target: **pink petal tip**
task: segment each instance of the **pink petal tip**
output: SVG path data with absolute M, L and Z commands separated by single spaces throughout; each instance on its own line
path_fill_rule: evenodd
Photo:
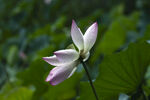
M 53 86 L 57 85 L 58 84 L 54 84 L 51 80 L 49 83 Z
M 96 27 L 98 27 L 98 23 L 96 22 L 95 22 L 92 24 Z
M 47 60 L 46 57 L 42 57 L 42 59 L 46 61 Z

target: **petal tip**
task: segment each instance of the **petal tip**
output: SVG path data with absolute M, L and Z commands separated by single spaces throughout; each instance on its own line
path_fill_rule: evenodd
M 48 62 L 49 58 L 47 57 L 42 57 L 43 60 L 47 62 Z
M 53 53 L 55 54 L 54 55 L 58 56 L 58 55 L 62 53 L 57 51 Z
M 45 80 L 45 82 L 49 82 L 50 80 L 48 76 Z
M 76 23 L 75 22 L 74 18 L 73 20 L 72 18 L 72 24 Z
M 51 72 L 55 69 L 52 69 L 49 74 L 45 80 L 47 82 L 51 81 L 53 78 L 53 72 Z
M 98 23 L 96 22 L 94 22 L 92 26 L 95 32 L 93 32 L 97 34 L 98 28 Z
M 98 27 L 98 23 L 96 22 L 95 21 L 93 25 L 97 28 Z
M 47 60 L 46 57 L 42 57 L 42 59 L 46 61 Z
M 50 81 L 46 78 L 45 81 L 48 82 Z
M 77 27 L 77 25 L 74 19 L 72 21 L 72 29 L 75 29 L 73 28 Z M 72 31 L 72 30 L 71 29 L 71 31 Z
M 50 81 L 49 83 L 53 86 L 58 85 L 54 83 L 55 82 Z

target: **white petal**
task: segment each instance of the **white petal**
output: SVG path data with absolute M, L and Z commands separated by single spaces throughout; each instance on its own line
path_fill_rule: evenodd
M 43 57 L 43 61 L 44 60 L 48 63 L 54 66 L 59 66 L 63 64 L 61 61 L 60 63 L 56 57 L 56 55 L 48 57 Z
M 74 43 L 77 47 L 79 50 L 83 50 L 84 46 L 84 44 L 83 35 L 81 31 L 76 24 L 74 20 L 72 22 L 71 32 L 71 36 Z
M 97 36 L 98 29 L 98 25 L 96 21 L 95 23 L 90 26 L 85 33 L 84 38 L 84 53 L 87 53 L 93 46 L 96 40 Z
M 77 62 L 73 62 L 67 65 L 64 65 L 60 67 L 56 67 L 51 70 L 46 80 L 48 82 L 49 81 L 51 85 L 56 85 L 60 83 L 71 76 L 73 73 L 71 72 L 75 71 L 75 67 L 76 67 L 78 63 Z
M 76 50 L 72 49 L 67 49 L 65 50 L 61 50 L 54 52 L 54 53 L 59 61 L 62 63 L 69 63 L 74 61 L 78 59 L 79 58 L 79 54 Z

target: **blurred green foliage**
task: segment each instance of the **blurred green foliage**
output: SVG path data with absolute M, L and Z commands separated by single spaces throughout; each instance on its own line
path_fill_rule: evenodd
M 102 0 L 65 0 L 65 2 L 61 0 L 14 0 L 8 1 L 4 0 L 0 0 L 0 100 L 95 100 L 92 90 L 88 82 L 87 78 L 81 65 L 78 68 L 77 72 L 70 78 L 56 86 L 52 86 L 44 81 L 50 71 L 53 67 L 42 60 L 42 57 L 53 55 L 53 52 L 57 50 L 66 48 L 72 42 L 70 35 L 71 20 L 75 19 L 78 25 L 81 29 L 83 33 L 93 22 L 97 21 L 99 26 L 99 30 L 96 43 L 91 51 L 91 55 L 87 63 L 91 77 L 94 81 L 94 84 L 100 100 L 150 100 L 150 26 L 150 0 L 108 0 L 110 1 Z

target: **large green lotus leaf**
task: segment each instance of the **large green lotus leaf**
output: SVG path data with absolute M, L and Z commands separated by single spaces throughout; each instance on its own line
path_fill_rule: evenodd
M 116 98 L 120 93 L 124 93 L 130 95 L 131 95 L 136 92 L 136 91 L 142 83 L 143 81 L 146 69 L 150 63 L 150 46 L 148 43 L 142 42 L 138 43 L 130 44 L 126 51 L 125 50 L 119 53 L 114 54 L 104 57 L 104 58 L 103 62 L 99 65 L 99 75 L 94 83 L 97 92 L 99 96 L 99 98 L 101 98 L 104 100 L 116 100 Z M 92 92 L 88 92 L 88 91 L 92 91 L 91 89 L 89 90 L 85 85 L 84 88 L 81 84 L 83 91 L 81 93 L 81 100 L 86 97 L 87 94 L 87 98 L 91 98 L 88 100 L 90 100 L 95 97 L 92 96 Z
M 114 94 L 118 95 L 120 93 L 124 93 L 131 94 L 135 92 L 138 87 L 142 84 L 145 73 L 145 71 L 150 62 L 150 45 L 146 43 L 139 43 L 135 44 L 131 44 L 128 48 L 128 49 L 119 53 L 115 54 L 105 57 L 105 58 L 102 64 L 100 64 L 99 71 L 99 76 L 96 81 L 95 84 L 97 88 L 97 90 L 100 96 L 110 96 L 107 94 Z

